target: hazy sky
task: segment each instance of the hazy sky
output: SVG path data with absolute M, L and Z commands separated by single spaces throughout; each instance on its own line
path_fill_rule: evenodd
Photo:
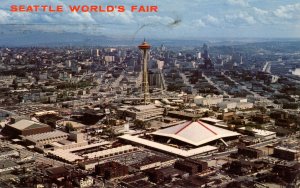
M 135 37 L 168 38 L 199 39 L 207 37 L 213 37 L 236 38 L 245 37 L 254 38 L 258 37 L 267 38 L 296 38 L 300 37 L 300 1 L 292 0 L 26 0 L 2 0 L 0 3 L 0 30 L 4 35 L 8 30 L 21 31 L 28 31 L 32 30 L 52 32 L 71 32 L 98 35 L 105 35 L 110 37 L 127 38 Z M 132 5 L 156 5 L 160 8 L 158 13 L 134 13 L 127 11 L 124 13 L 72 13 L 67 10 L 63 13 L 13 13 L 9 11 L 11 4 L 22 5 L 36 4 L 55 5 L 64 5 L 65 8 L 69 5 L 81 5 L 85 4 L 92 5 L 125 5 L 127 9 Z M 171 26 L 169 25 L 176 20 L 182 20 L 178 24 Z M 5 24 L 31 24 L 14 26 Z M 44 25 L 33 25 L 35 24 L 46 24 Z

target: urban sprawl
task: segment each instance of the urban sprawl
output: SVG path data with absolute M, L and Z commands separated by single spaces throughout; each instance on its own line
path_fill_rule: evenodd
M 209 43 L 191 47 L 165 45 L 151 46 L 151 42 L 143 41 L 135 46 L 96 47 L 28 47 L 20 48 L 4 47 L 0 49 L 0 187 L 34 187 L 38 188 L 63 187 L 106 187 L 129 188 L 143 187 L 178 188 L 190 187 L 253 188 L 300 188 L 300 51 L 300 42 L 257 42 L 234 45 Z

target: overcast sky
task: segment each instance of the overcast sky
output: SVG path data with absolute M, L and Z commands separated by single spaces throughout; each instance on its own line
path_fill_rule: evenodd
M 292 0 L 26 0 L 1 0 L 0 5 L 0 29 L 4 30 L 12 27 L 16 30 L 32 30 L 52 32 L 71 32 L 98 35 L 102 35 L 120 38 L 124 37 L 128 38 L 133 37 L 160 38 L 176 39 L 180 38 L 185 39 L 202 39 L 207 37 L 238 38 L 300 38 L 300 1 Z M 67 10 L 63 13 L 13 13 L 9 11 L 11 4 L 21 5 L 26 4 L 64 5 L 64 6 L 80 4 L 97 5 L 124 5 L 129 8 L 132 5 L 156 5 L 160 8 L 158 13 L 134 13 L 127 11 L 124 13 L 72 13 Z M 31 25 L 14 26 L 4 24 L 29 24 Z M 171 26 L 175 19 L 177 24 Z M 45 25 L 32 25 L 33 24 L 47 24 Z

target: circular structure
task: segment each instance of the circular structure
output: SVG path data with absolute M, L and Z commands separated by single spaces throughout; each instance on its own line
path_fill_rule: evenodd
M 145 50 L 150 49 L 151 46 L 145 41 L 137 47 L 139 47 L 139 49 Z

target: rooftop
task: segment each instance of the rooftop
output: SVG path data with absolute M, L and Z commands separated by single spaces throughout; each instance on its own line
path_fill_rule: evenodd
M 23 120 L 18 121 L 15 123 L 11 125 L 9 125 L 9 126 L 19 130 L 25 130 L 38 128 L 45 127 L 49 127 L 48 125 L 40 123 L 41 122 L 30 121 L 32 120 L 21 119 Z
M 277 133 L 275 132 L 274 132 L 266 130 L 252 128 L 251 131 L 257 135 L 262 136 L 267 136 L 272 135 Z M 238 129 L 242 130 L 246 130 L 246 128 L 244 127 L 242 127 Z
M 126 146 L 122 146 L 118 147 L 105 150 L 95 152 L 82 155 L 85 157 L 92 158 L 108 156 L 116 153 L 120 153 L 130 150 L 137 149 L 137 148 L 130 145 L 124 145 Z
M 203 117 L 205 118 L 201 118 L 201 120 L 210 122 L 215 123 L 221 122 L 224 120 L 221 120 L 209 117 Z
M 69 135 L 69 134 L 58 130 L 54 130 L 56 131 L 49 132 L 38 134 L 27 136 L 26 135 L 26 139 L 31 141 L 36 142 L 43 140 L 50 139 L 58 137 L 64 137 Z
M 152 141 L 141 138 L 139 138 L 138 136 L 124 135 L 123 135 L 118 138 L 120 138 L 126 140 L 143 145 L 156 149 L 164 151 L 170 153 L 180 156 L 185 157 L 190 157 L 196 155 L 214 151 L 218 150 L 217 149 L 217 147 L 211 146 L 208 145 L 208 146 L 199 147 L 195 149 L 187 150 L 180 149 L 166 145 Z
M 82 157 L 81 157 L 75 154 L 71 153 L 68 151 L 62 149 L 58 149 L 56 150 L 47 152 L 51 155 L 53 155 L 64 160 L 69 162 L 73 162 L 77 160 L 81 160 L 84 158 Z
M 288 151 L 294 153 L 300 153 L 300 151 L 294 149 L 290 149 L 285 147 L 276 146 L 278 147 L 275 147 L 275 149 Z
M 164 129 L 162 129 L 152 133 L 154 135 L 162 136 L 171 138 L 196 146 L 202 145 L 215 140 L 227 137 L 232 137 L 241 135 L 239 133 L 220 128 L 200 121 L 192 122 L 191 121 L 185 123 Z
M 150 104 L 151 105 L 140 105 L 129 108 L 130 109 L 136 110 L 138 111 L 142 111 L 154 109 L 158 108 L 154 105 Z
M 0 169 L 10 168 L 11 167 L 17 166 L 19 165 L 11 160 L 0 160 Z

